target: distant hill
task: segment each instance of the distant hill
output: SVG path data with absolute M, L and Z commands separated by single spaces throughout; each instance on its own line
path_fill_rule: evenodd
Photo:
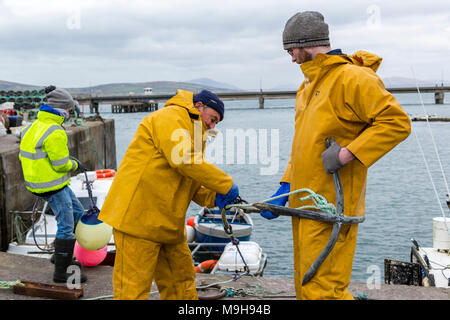
M 112 95 L 127 94 L 131 92 L 135 94 L 144 94 L 144 88 L 152 88 L 152 92 L 155 94 L 167 94 L 176 93 L 177 89 L 181 89 L 194 92 L 198 92 L 203 89 L 207 89 L 214 92 L 219 92 L 234 91 L 229 89 L 186 82 L 162 81 L 156 81 L 152 82 L 132 83 L 119 83 L 107 84 L 81 88 L 67 88 L 68 91 L 74 94 L 97 94 Z
M 181 89 L 194 92 L 198 92 L 203 89 L 207 89 L 214 92 L 223 92 L 236 91 L 236 89 L 217 87 L 213 85 L 192 83 L 188 82 L 160 81 L 155 81 L 151 82 L 127 83 L 117 83 L 105 84 L 87 87 L 71 88 L 64 88 L 73 94 L 86 94 L 109 95 L 115 95 L 128 94 L 132 92 L 135 94 L 144 94 L 144 88 L 151 87 L 154 94 L 167 94 L 176 93 L 177 89 Z M 5 81 L 0 80 L 0 90 L 28 90 L 41 89 L 50 84 L 51 83 L 39 86 L 18 83 Z M 211 80 L 211 83 L 215 83 L 219 85 L 220 83 Z
M 199 79 L 194 79 L 187 82 L 189 83 L 198 84 L 211 87 L 225 89 L 233 91 L 243 91 L 243 90 L 233 85 L 228 84 L 226 83 L 218 82 L 214 80 L 207 78 L 197 78 Z
M 7 91 L 11 90 L 15 91 L 18 90 L 33 90 L 42 89 L 43 87 L 33 85 L 23 84 L 19 83 L 11 82 L 0 80 L 0 90 L 4 90 Z

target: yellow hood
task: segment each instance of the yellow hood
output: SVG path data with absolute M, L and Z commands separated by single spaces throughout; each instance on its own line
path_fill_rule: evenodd
M 372 68 L 371 69 L 376 72 L 380 65 L 382 61 L 382 58 L 374 54 L 361 50 L 360 50 L 349 56 L 348 57 L 354 65 L 355 65 Z
M 175 105 L 183 107 L 189 110 L 190 113 L 194 113 L 193 112 L 198 114 L 198 111 L 194 108 L 193 99 L 194 94 L 192 92 L 184 90 L 178 89 L 176 95 L 171 98 L 166 102 L 165 106 Z
M 308 81 L 311 82 L 320 77 L 320 74 L 340 65 L 348 64 L 358 66 L 371 68 L 374 71 L 376 71 L 381 63 L 382 59 L 376 55 L 371 53 L 360 50 L 351 55 L 330 55 L 322 53 L 317 54 L 316 56 L 312 61 L 308 61 L 300 65 L 302 71 Z
M 207 130 L 206 124 L 205 123 L 201 116 L 200 112 L 194 107 L 193 100 L 193 96 L 194 96 L 193 92 L 188 91 L 184 90 L 178 89 L 176 95 L 167 101 L 164 107 L 173 106 L 175 105 L 186 109 L 192 118 L 197 119 L 197 118 L 202 120 L 202 129 L 203 131 Z

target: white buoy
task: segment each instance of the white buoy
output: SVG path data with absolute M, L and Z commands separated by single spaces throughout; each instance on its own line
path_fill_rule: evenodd
M 76 238 L 80 246 L 87 250 L 97 250 L 101 249 L 107 245 L 110 241 L 112 236 L 112 227 L 102 221 L 98 220 L 98 214 L 84 214 L 77 224 L 75 232 Z
M 189 225 L 186 225 L 187 237 L 187 242 L 190 243 L 194 242 L 195 238 L 195 229 Z

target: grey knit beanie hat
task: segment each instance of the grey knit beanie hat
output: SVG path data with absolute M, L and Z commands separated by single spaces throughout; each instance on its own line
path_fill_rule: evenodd
M 68 93 L 65 89 L 59 88 L 57 88 L 46 94 L 47 100 L 47 104 L 56 109 L 64 109 L 73 108 L 75 104 L 75 103 L 72 97 L 69 92 Z
M 320 46 L 330 46 L 328 25 L 324 22 L 324 18 L 321 13 L 313 11 L 306 11 L 304 12 L 298 12 L 287 21 L 283 33 L 283 45 L 285 50 L 292 48 L 296 48 Z

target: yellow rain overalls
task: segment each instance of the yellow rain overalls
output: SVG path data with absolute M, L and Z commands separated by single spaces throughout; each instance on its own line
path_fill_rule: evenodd
M 330 55 L 319 53 L 314 60 L 300 64 L 305 78 L 297 93 L 295 109 L 295 128 L 290 161 L 281 182 L 291 182 L 291 191 L 302 188 L 308 188 L 323 196 L 331 203 L 336 203 L 336 199 L 332 175 L 326 173 L 321 157 L 325 149 L 325 139 L 333 137 L 340 146 L 348 148 L 357 158 L 339 171 L 344 193 L 344 215 L 349 216 L 359 216 L 364 215 L 367 168 L 402 141 L 410 134 L 410 119 L 395 98 L 386 90 L 382 81 L 375 73 L 381 62 L 381 58 L 364 51 L 359 51 L 352 55 Z M 330 237 L 332 224 L 308 219 L 293 217 L 292 223 L 294 250 L 294 275 L 297 299 L 353 299 L 347 288 L 350 283 L 353 259 L 357 237 L 357 225 L 343 225 L 335 247 L 320 267 L 315 276 L 303 287 L 302 280 L 306 272 L 322 251 Z M 295 208 L 305 205 L 314 205 L 310 202 L 300 201 L 298 195 L 291 195 L 289 199 L 289 207 Z
M 125 154 L 98 218 L 113 227 L 116 252 L 113 279 L 114 299 L 148 299 L 152 281 L 156 281 L 162 299 L 197 299 L 195 280 L 195 271 L 191 254 L 184 235 L 186 210 L 192 200 L 201 206 L 214 207 L 216 193 L 227 194 L 233 183 L 232 178 L 221 170 L 204 159 L 205 141 L 203 137 L 207 129 L 198 111 L 193 105 L 193 93 L 179 89 L 177 94 L 166 103 L 164 108 L 154 112 L 144 118 L 140 124 Z

